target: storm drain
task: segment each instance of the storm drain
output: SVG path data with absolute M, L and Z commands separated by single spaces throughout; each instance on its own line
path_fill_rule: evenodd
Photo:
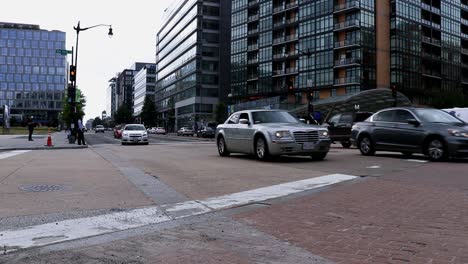
M 19 188 L 19 189 L 23 191 L 30 192 L 46 192 L 63 191 L 67 191 L 73 188 L 71 186 L 63 185 L 24 185 Z

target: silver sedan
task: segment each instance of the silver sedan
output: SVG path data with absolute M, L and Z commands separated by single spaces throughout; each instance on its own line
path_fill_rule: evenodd
M 217 147 L 220 156 L 227 156 L 231 153 L 238 153 L 253 154 L 260 160 L 267 160 L 270 156 L 291 155 L 310 155 L 313 159 L 320 160 L 325 159 L 330 147 L 331 141 L 328 135 L 328 130 L 322 127 L 304 124 L 287 112 L 279 110 L 248 110 L 233 113 L 225 123 L 218 126 L 216 132 Z

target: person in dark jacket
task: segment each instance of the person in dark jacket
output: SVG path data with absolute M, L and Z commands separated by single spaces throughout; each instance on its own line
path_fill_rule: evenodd
M 27 124 L 27 125 L 29 133 L 29 141 L 33 141 L 32 136 L 32 135 L 34 131 L 35 126 L 36 128 L 36 123 L 34 121 L 34 116 L 32 116 L 28 119 Z

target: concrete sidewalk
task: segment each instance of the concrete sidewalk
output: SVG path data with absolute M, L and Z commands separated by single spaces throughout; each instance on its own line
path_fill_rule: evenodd
M 69 144 L 67 137 L 65 132 L 56 132 L 51 134 L 52 139 L 53 147 L 47 147 L 47 135 L 33 135 L 33 141 L 28 141 L 28 135 L 0 135 L 0 151 L 21 150 L 34 150 L 57 149 L 76 149 L 87 148 L 87 146 L 82 146 L 75 144 Z

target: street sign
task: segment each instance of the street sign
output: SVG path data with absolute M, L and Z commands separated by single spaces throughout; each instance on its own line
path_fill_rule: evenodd
M 80 102 L 81 96 L 81 92 L 77 87 L 75 94 L 75 102 L 80 103 L 81 101 Z
M 73 52 L 69 50 L 56 49 L 56 54 L 65 55 L 70 54 Z

